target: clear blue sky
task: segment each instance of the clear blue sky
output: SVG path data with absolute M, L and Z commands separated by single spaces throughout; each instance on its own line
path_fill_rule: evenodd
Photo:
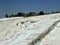
M 6 12 L 8 14 L 13 14 L 11 13 L 16 14 L 19 12 L 23 12 L 27 13 L 32 11 L 37 12 L 42 11 L 47 12 L 56 11 L 60 11 L 60 0 L 0 0 L 0 18 L 5 16 Z

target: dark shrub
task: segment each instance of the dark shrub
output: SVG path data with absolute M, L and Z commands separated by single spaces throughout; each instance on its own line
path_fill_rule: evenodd
M 8 14 L 6 14 L 5 16 L 7 19 L 8 15 Z
M 40 10 L 39 15 L 44 15 L 44 13 L 45 12 L 41 11 Z

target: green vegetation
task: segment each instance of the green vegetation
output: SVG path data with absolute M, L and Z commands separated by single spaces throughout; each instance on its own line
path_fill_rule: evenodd
M 60 13 L 60 11 L 53 12 L 49 13 L 44 13 L 44 11 L 40 11 L 39 13 L 33 12 L 29 12 L 28 14 L 20 12 L 18 12 L 18 13 L 14 15 L 14 14 L 8 16 L 8 14 L 5 15 L 6 18 L 11 17 L 26 17 L 35 16 L 48 14 Z

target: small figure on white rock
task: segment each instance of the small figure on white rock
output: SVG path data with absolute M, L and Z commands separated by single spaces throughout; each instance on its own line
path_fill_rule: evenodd
M 18 23 L 15 24 L 18 26 Z

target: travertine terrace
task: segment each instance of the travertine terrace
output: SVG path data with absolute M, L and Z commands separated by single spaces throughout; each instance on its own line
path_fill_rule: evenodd
M 8 18 L 0 19 L 0 45 L 60 45 L 60 13 L 56 13 L 58 14 L 52 14 L 40 16 L 26 17 L 27 18 L 19 17 L 13 17 L 15 18 L 11 17 L 13 18 Z

